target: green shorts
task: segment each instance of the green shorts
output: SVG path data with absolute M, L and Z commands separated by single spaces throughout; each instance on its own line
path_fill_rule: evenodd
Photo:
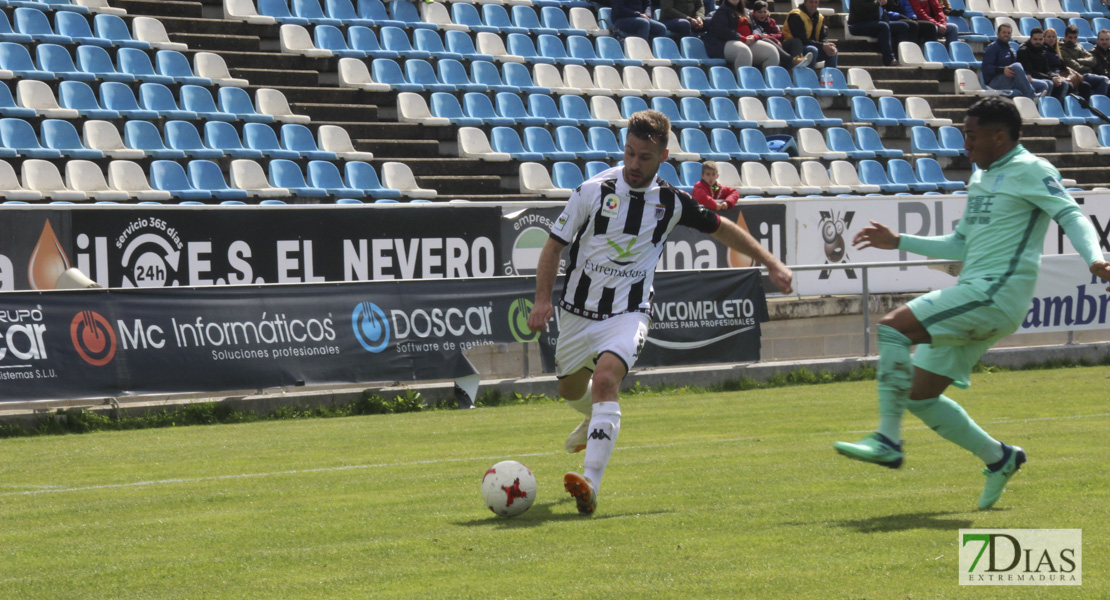
M 969 386 L 970 372 L 981 357 L 994 343 L 1017 330 L 1021 324 L 992 303 L 982 289 L 972 284 L 960 284 L 953 287 L 934 291 L 911 300 L 907 305 L 931 336 L 931 343 L 918 345 L 913 358 L 915 367 L 952 379 L 955 386 L 965 389 Z

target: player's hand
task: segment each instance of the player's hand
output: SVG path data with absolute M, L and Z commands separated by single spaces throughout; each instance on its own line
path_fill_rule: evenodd
M 863 249 L 873 247 L 880 249 L 895 249 L 898 247 L 900 236 L 885 226 L 872 220 L 871 225 L 860 230 L 853 238 L 853 244 L 858 249 Z
M 784 294 L 790 294 L 793 292 L 792 283 L 793 274 L 791 269 L 780 263 L 778 265 L 772 266 L 768 266 L 768 270 L 772 283 Z
M 1106 261 L 1096 261 L 1089 266 L 1090 273 L 1105 281 L 1110 281 L 1110 264 Z M 1108 286 L 1106 291 L 1110 291 L 1110 286 Z
M 535 302 L 529 315 L 527 323 L 530 330 L 534 332 L 546 330 L 547 324 L 554 315 L 554 309 L 549 299 Z

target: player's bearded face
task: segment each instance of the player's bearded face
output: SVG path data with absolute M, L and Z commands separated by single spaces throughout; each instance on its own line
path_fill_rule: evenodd
M 628 134 L 624 153 L 624 178 L 630 187 L 639 189 L 647 187 L 655 176 L 660 164 L 667 159 L 668 152 L 665 147 L 665 140 L 661 142 L 650 139 L 645 139 L 633 134 Z

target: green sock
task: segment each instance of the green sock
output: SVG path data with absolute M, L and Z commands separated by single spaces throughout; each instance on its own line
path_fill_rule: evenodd
M 913 376 L 910 351 L 912 344 L 911 340 L 894 328 L 880 324 L 877 330 L 878 344 L 880 353 L 878 365 L 879 419 L 878 432 L 897 443 L 901 442 L 900 432 L 902 419 L 907 404 Z
M 919 417 L 923 422 L 944 438 L 975 454 L 987 464 L 995 463 L 1002 458 L 1001 445 L 975 423 L 961 406 L 942 394 L 936 398 L 910 402 L 909 410 Z

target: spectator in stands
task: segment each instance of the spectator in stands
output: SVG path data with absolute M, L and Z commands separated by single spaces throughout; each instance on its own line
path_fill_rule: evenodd
M 765 0 L 755 0 L 749 13 L 751 31 L 762 40 L 775 46 L 779 59 L 778 64 L 788 69 L 798 66 L 809 66 L 817 56 L 811 53 L 795 56 L 790 55 L 782 46 L 783 35 L 775 20 L 771 17 L 768 5 Z
M 1085 84 L 1091 88 L 1091 92 L 1105 96 L 1110 86 L 1110 78 L 1092 72 L 1096 63 L 1095 57 L 1078 43 L 1078 28 L 1074 25 L 1068 25 L 1065 30 L 1064 41 L 1056 45 L 1056 51 L 1067 68 L 1079 74 L 1082 78 Z M 1046 30 L 1046 44 L 1048 35 Z
M 923 45 L 927 41 L 937 41 L 937 28 L 935 24 L 920 17 L 916 12 L 910 0 L 899 0 L 900 11 L 903 16 L 911 21 L 911 28 L 908 40 L 913 41 L 919 45 Z
M 724 58 L 734 69 L 743 66 L 751 66 L 756 60 L 760 68 L 778 64 L 778 55 L 772 44 L 755 38 L 752 34 L 750 23 L 743 0 L 725 0 L 715 13 L 708 26 L 705 41 L 707 54 L 714 58 Z
M 832 40 L 828 39 L 828 29 L 825 24 L 824 17 L 818 10 L 818 0 L 803 0 L 803 4 L 788 13 L 783 31 L 784 39 L 783 48 L 794 57 L 811 52 L 815 54 L 817 63 L 823 61 L 825 67 L 832 68 L 837 66 L 837 49 Z
M 1110 30 L 1104 29 L 1099 31 L 1096 46 L 1092 49 L 1091 53 L 1095 60 L 1095 64 L 1092 68 L 1092 73 L 1103 76 L 1110 77 Z
M 898 62 L 893 49 L 897 43 L 907 40 L 911 28 L 899 12 L 887 10 L 888 0 L 853 0 L 849 5 L 848 30 L 852 35 L 873 37 L 877 38 L 882 61 L 884 66 L 897 66 Z
M 726 210 L 734 207 L 739 199 L 739 192 L 734 189 L 717 183 L 719 175 L 716 161 L 707 160 L 702 163 L 701 179 L 694 187 L 692 196 L 699 204 L 711 210 Z
M 1072 89 L 1071 85 L 1059 71 L 1062 63 L 1058 56 L 1044 45 L 1044 29 L 1035 26 L 1030 32 L 1030 38 L 1018 48 L 1017 59 L 1023 66 L 1027 74 L 1035 79 L 1049 80 L 1051 84 L 1051 94 L 1062 102 Z
M 938 35 L 943 33 L 945 46 L 947 47 L 958 38 L 958 30 L 955 24 L 948 24 L 944 10 L 937 0 L 908 0 L 919 20 L 928 21 L 934 26 Z
M 1003 90 L 1012 90 L 1031 99 L 1044 94 L 1051 88 L 1051 82 L 1033 78 L 1028 75 L 1009 44 L 1012 32 L 1011 25 L 1002 24 L 997 27 L 997 39 L 985 48 L 981 68 L 984 81 L 990 89 Z
M 614 25 L 619 31 L 628 36 L 637 37 L 650 40 L 655 37 L 666 35 L 667 27 L 662 23 L 651 18 L 651 0 L 612 0 L 611 5 Z
M 684 37 L 692 35 L 701 35 L 705 29 L 705 5 L 703 0 L 660 0 L 660 18 L 668 30 L 678 37 Z

